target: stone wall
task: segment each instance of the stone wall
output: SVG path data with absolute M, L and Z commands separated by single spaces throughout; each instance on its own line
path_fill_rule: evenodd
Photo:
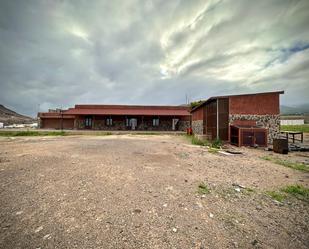
M 152 118 L 145 118 L 142 122 L 142 119 L 138 117 L 136 130 L 147 131 L 172 131 L 172 119 L 160 119 L 159 122 L 159 126 L 153 126 L 153 122 Z M 106 122 L 106 118 L 94 118 L 93 121 L 92 119 L 93 123 L 92 129 L 97 130 L 131 130 L 131 127 L 127 127 L 126 124 L 125 118 L 121 119 L 113 119 L 112 125 L 107 127 Z M 186 129 L 190 127 L 190 121 L 188 121 L 180 120 L 177 125 L 176 130 L 182 131 L 186 131 Z M 85 122 L 83 118 L 78 118 L 76 119 L 75 120 L 75 128 L 80 129 L 85 129 Z
M 203 120 L 195 120 L 193 121 L 192 122 L 192 128 L 193 134 L 199 135 L 203 135 Z
M 180 120 L 179 119 L 178 126 L 178 131 L 186 131 L 188 127 L 189 129 L 190 127 L 190 121 Z
M 74 128 L 79 129 L 85 129 L 85 125 L 84 120 L 80 118 L 76 118 L 74 122 Z
M 96 130 L 126 130 L 125 122 L 124 121 L 114 120 L 113 121 L 111 126 L 107 125 L 106 124 L 106 120 L 104 119 L 101 119 L 97 120 L 93 120 L 93 129 Z
M 278 137 L 280 133 L 280 115 L 254 115 L 234 114 L 230 114 L 229 117 L 229 123 L 232 124 L 235 120 L 252 121 L 256 121 L 256 126 L 266 128 L 268 129 L 268 143 L 272 145 L 273 139 Z

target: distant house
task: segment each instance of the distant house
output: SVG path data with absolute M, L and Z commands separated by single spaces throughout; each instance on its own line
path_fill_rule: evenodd
M 277 137 L 280 131 L 280 94 L 285 93 L 282 91 L 278 91 L 274 92 L 269 92 L 249 94 L 221 96 L 212 97 L 202 102 L 197 106 L 191 110 L 192 118 L 192 129 L 194 134 L 203 136 L 209 139 L 220 139 L 224 141 L 229 141 L 234 144 L 239 145 L 255 145 L 266 146 L 268 143 L 272 143 L 273 138 Z
M 59 110 L 59 109 L 38 113 L 39 123 L 39 128 L 54 129 L 80 129 L 103 130 L 124 130 L 163 131 L 185 131 L 190 125 L 190 114 L 188 106 L 145 106 L 123 105 L 75 105 L 75 107 L 67 110 Z
M 290 116 L 285 115 L 281 115 L 280 125 L 304 125 L 305 123 L 305 116 L 290 115 Z

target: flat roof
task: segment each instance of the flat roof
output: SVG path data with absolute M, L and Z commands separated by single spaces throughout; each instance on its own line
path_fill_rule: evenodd
M 208 100 L 201 101 L 201 103 L 195 107 L 189 112 L 191 112 L 197 109 L 207 103 L 211 102 L 212 100 L 226 98 L 232 97 L 245 96 L 259 95 L 270 94 L 284 94 L 284 91 L 274 91 L 270 92 L 266 92 L 252 93 L 241 94 L 229 95 L 213 96 L 207 99 Z

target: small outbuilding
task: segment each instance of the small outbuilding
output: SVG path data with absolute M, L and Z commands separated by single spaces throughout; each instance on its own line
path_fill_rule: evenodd
M 197 106 L 191 110 L 192 118 L 192 130 L 195 135 L 203 136 L 209 140 L 220 139 L 223 141 L 228 141 L 238 145 L 253 145 L 257 144 L 261 146 L 267 146 L 268 143 L 272 144 L 273 138 L 279 137 L 280 129 L 280 94 L 284 94 L 284 91 L 277 91 L 275 92 L 268 92 L 248 94 L 220 96 L 212 97 L 202 102 Z

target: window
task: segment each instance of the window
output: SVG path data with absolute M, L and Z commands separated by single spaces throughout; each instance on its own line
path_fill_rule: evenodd
M 92 117 L 85 117 L 85 127 L 88 128 L 92 127 Z
M 159 126 L 159 118 L 154 118 L 153 121 L 153 126 Z
M 107 118 L 106 121 L 106 125 L 108 126 L 112 126 L 112 118 Z

